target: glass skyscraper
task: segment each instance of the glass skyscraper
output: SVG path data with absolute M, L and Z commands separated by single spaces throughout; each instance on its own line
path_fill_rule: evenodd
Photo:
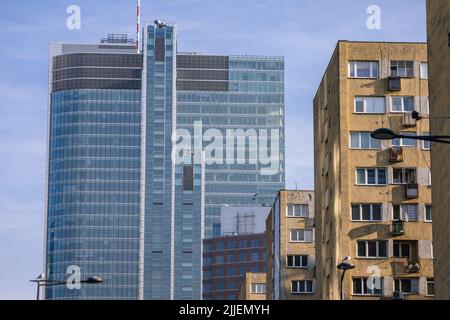
M 50 45 L 49 142 L 46 248 L 45 272 L 48 278 L 59 280 L 68 278 L 68 269 L 79 268 L 83 277 L 97 274 L 105 281 L 98 285 L 83 285 L 80 290 L 63 287 L 48 287 L 45 291 L 46 299 L 202 299 L 202 240 L 220 232 L 220 210 L 225 206 L 246 206 L 271 205 L 278 190 L 284 188 L 284 59 L 279 57 L 245 56 L 216 56 L 176 52 L 176 26 L 145 26 L 141 54 L 125 37 L 111 36 L 98 45 Z M 188 133 L 193 144 L 189 147 L 179 148 L 180 132 Z M 210 142 L 220 142 L 220 135 L 224 144 L 233 142 L 233 149 L 228 145 L 211 149 Z

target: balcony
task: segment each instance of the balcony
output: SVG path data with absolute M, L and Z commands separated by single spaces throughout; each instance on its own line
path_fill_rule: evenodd
M 413 116 L 409 113 L 405 113 L 403 116 L 403 127 L 407 127 L 405 128 L 411 127 L 415 127 L 416 125 L 416 120 L 411 117 Z
M 406 271 L 409 273 L 419 273 L 420 271 L 420 265 L 418 261 L 414 260 L 409 260 L 407 265 L 406 267 Z
M 390 76 L 392 77 L 388 77 L 388 91 L 401 91 L 401 78 L 399 77 L 394 77 Z
M 419 194 L 418 184 L 416 183 L 410 183 L 406 184 L 406 189 L 405 187 L 406 193 L 405 197 L 408 199 L 414 199 L 418 198 Z
M 390 162 L 398 163 L 403 161 L 403 149 L 400 147 L 391 147 L 390 150 Z
M 404 222 L 402 221 L 392 221 L 392 227 L 391 232 L 392 236 L 399 236 L 404 235 L 405 231 L 404 226 Z

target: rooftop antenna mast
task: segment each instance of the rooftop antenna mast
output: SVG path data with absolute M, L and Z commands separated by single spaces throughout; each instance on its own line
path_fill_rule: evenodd
M 140 27 L 141 19 L 141 1 L 139 0 L 137 0 L 137 37 L 136 44 L 137 52 L 140 53 L 140 37 L 141 31 Z

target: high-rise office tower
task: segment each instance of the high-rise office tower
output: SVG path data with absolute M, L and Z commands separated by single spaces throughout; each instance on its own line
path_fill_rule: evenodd
M 58 280 L 67 278 L 67 267 L 78 268 L 83 276 L 97 275 L 103 278 L 103 284 L 71 290 L 63 286 L 46 288 L 46 299 L 86 299 L 90 298 L 137 299 L 200 299 L 202 295 L 202 239 L 211 237 L 214 229 L 220 229 L 220 211 L 222 206 L 254 206 L 272 203 L 278 189 L 284 187 L 284 58 L 248 56 L 236 57 L 176 53 L 176 27 L 159 23 L 144 28 L 142 52 L 138 53 L 134 44 L 124 36 L 112 35 L 98 45 L 51 45 L 50 57 L 48 194 L 45 272 L 47 277 Z
M 345 299 L 428 299 L 433 295 L 433 271 L 430 160 L 429 143 L 419 143 L 415 140 L 406 138 L 383 141 L 373 139 L 369 133 L 379 128 L 389 128 L 407 136 L 429 133 L 427 62 L 427 45 L 422 43 L 351 42 L 339 41 L 314 99 L 316 246 L 316 276 L 318 297 L 324 299 L 340 299 L 341 288 Z M 342 270 L 336 268 L 342 260 L 355 266 L 352 270 L 347 271 L 341 287 Z M 413 118 L 412 111 L 418 112 L 421 116 Z

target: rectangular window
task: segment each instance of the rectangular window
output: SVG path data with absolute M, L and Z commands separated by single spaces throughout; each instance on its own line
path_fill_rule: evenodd
M 418 204 L 404 204 L 400 205 L 393 205 L 393 220 L 396 221 L 400 220 L 403 221 L 418 221 L 419 219 L 419 213 Z
M 417 145 L 417 143 L 415 139 L 405 138 L 397 138 L 392 140 L 392 146 L 399 147 L 416 147 Z M 415 134 L 410 132 L 403 132 L 400 134 L 407 136 L 415 136 Z
M 352 212 L 352 221 L 381 221 L 382 209 L 382 208 L 381 204 L 353 204 L 351 208 Z
M 193 166 L 191 165 L 184 165 L 183 168 L 183 190 L 186 191 L 192 191 L 194 183 L 193 182 Z
M 428 63 L 420 63 L 420 78 L 423 79 L 428 79 Z
M 359 96 L 361 97 L 355 97 L 355 113 L 365 113 L 380 114 L 384 114 L 386 109 L 385 107 L 386 101 L 385 97 L 363 97 Z
M 425 207 L 425 221 L 428 222 L 432 222 L 432 205 L 428 204 L 426 204 Z
M 407 294 L 417 294 L 418 292 L 418 279 L 414 278 L 415 279 L 409 278 L 397 278 L 399 279 L 394 279 L 394 291 L 397 292 L 401 292 Z
M 409 113 L 415 110 L 414 97 L 412 96 L 392 96 L 391 99 L 391 112 L 405 112 Z
M 379 78 L 379 62 L 377 61 L 350 61 L 349 64 L 349 77 L 352 78 Z
M 353 278 L 352 280 L 353 290 L 352 289 L 353 295 L 382 295 L 384 290 L 384 279 L 382 278 L 375 279 L 374 277 L 373 281 L 371 281 L 367 278 Z
M 290 231 L 290 241 L 293 242 L 312 242 L 313 240 L 313 231 L 310 229 L 295 229 Z
M 291 292 L 294 294 L 309 294 L 313 293 L 313 281 L 311 280 L 294 280 L 296 281 L 291 281 Z
M 357 241 L 357 257 L 360 258 L 386 258 L 387 256 L 387 241 L 375 240 L 372 240 L 368 241 Z
M 308 266 L 308 255 L 287 255 L 286 264 L 287 267 L 290 268 L 307 268 Z
M 425 150 L 430 150 L 431 148 L 431 142 L 429 141 L 423 140 L 422 143 L 422 149 Z M 426 136 L 430 134 L 427 132 L 425 132 L 421 135 L 425 135 Z
M 287 216 L 290 217 L 308 217 L 309 215 L 309 208 L 308 204 L 288 204 L 287 207 Z
M 370 132 L 351 132 L 350 135 L 350 145 L 352 149 L 380 149 L 381 147 L 381 140 L 374 139 L 370 136 Z
M 417 179 L 416 170 L 415 168 L 394 168 L 393 171 L 393 183 L 396 184 L 402 184 L 417 183 Z
M 414 61 L 392 61 L 391 60 L 390 65 L 391 76 L 404 77 L 413 77 L 414 75 Z
M 254 294 L 265 294 L 266 292 L 266 284 L 262 283 L 252 283 L 251 286 L 251 292 Z
M 411 248 L 410 244 L 411 243 L 394 241 L 393 248 L 393 256 L 399 258 L 410 258 L 411 256 Z
M 356 169 L 356 184 L 359 185 L 386 185 L 387 183 L 387 172 L 386 168 L 358 168 L 360 169 Z
M 429 296 L 433 296 L 435 295 L 434 286 L 434 279 L 432 278 L 427 278 L 426 285 L 426 295 Z

